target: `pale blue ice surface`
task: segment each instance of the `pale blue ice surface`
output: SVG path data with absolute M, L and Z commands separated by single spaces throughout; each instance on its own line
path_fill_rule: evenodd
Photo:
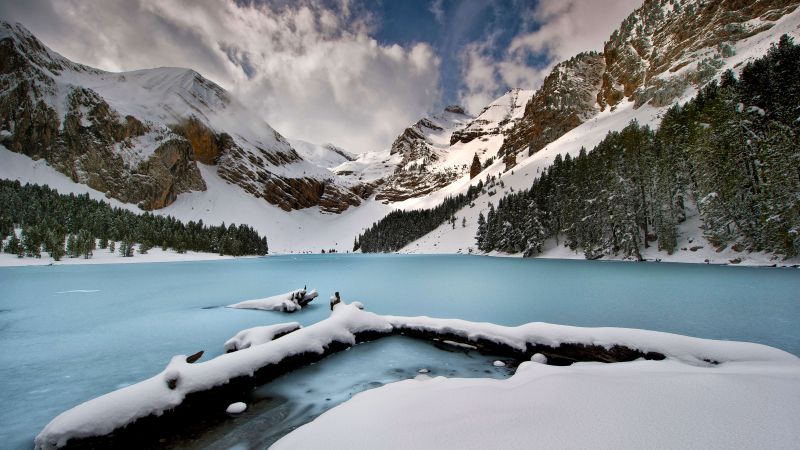
M 205 359 L 221 354 L 223 343 L 238 331 L 253 326 L 290 321 L 309 325 L 330 315 L 326 299 L 337 290 L 346 302 L 361 300 L 369 311 L 387 314 L 451 317 L 513 325 L 536 321 L 583 326 L 612 326 L 642 328 L 709 338 L 743 340 L 771 345 L 800 355 L 800 270 L 679 264 L 552 260 L 455 256 L 345 255 L 336 254 L 274 257 L 206 262 L 0 268 L 0 390 L 3 401 L 0 410 L 0 440 L 6 448 L 31 448 L 34 435 L 57 414 L 88 399 L 152 376 L 162 370 L 172 355 L 206 350 Z M 424 349 L 400 339 L 359 346 L 342 356 L 352 370 L 343 375 L 341 385 L 326 383 L 339 393 L 338 400 L 372 385 L 413 376 L 413 370 L 437 359 L 435 348 Z M 220 308 L 231 303 L 281 293 L 304 286 L 320 289 L 320 296 L 307 308 L 295 314 Z M 474 365 L 490 364 L 479 356 L 454 353 L 443 357 L 457 376 L 482 376 Z M 297 374 L 299 383 L 314 383 L 328 367 L 334 371 L 337 359 L 322 362 Z M 326 406 L 311 397 L 306 399 L 310 409 L 302 414 L 313 415 Z M 276 389 L 280 383 L 262 389 Z

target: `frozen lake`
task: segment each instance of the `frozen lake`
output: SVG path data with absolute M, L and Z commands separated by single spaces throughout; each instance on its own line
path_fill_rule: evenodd
M 31 448 L 34 435 L 55 415 L 82 401 L 151 376 L 163 369 L 172 355 L 206 350 L 205 359 L 221 354 L 223 343 L 242 328 L 296 320 L 306 326 L 328 316 L 327 298 L 338 290 L 346 302 L 360 300 L 371 311 L 386 314 L 452 317 L 511 325 L 537 321 L 583 326 L 611 326 L 643 328 L 709 338 L 742 340 L 769 344 L 800 356 L 800 270 L 786 269 L 647 263 L 495 258 L 467 256 L 309 255 L 204 262 L 0 268 L 0 387 L 4 404 L 0 412 L 0 440 L 5 448 Z M 491 367 L 491 358 L 468 352 L 446 352 L 406 338 L 391 338 L 360 346 L 296 373 L 296 379 L 280 379 L 256 393 L 266 400 L 260 409 L 242 418 L 238 441 L 225 437 L 231 430 L 222 429 L 195 442 L 207 447 L 219 442 L 259 447 L 272 441 L 265 425 L 291 427 L 297 416 L 309 418 L 363 389 L 414 376 L 419 368 L 429 368 L 433 375 L 506 377 L 505 371 Z M 297 314 L 219 308 L 230 303 L 282 293 L 303 286 L 320 289 L 320 298 Z M 295 409 L 283 406 L 293 400 Z

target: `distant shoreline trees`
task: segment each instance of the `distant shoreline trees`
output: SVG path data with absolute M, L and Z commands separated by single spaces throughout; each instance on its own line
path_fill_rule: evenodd
M 120 242 L 119 249 L 120 256 L 133 257 L 135 243 L 139 243 L 139 251 L 144 255 L 156 242 L 164 249 L 171 248 L 180 253 L 188 251 L 209 252 L 235 256 L 268 254 L 268 241 L 248 225 L 210 226 L 204 225 L 202 221 L 184 223 L 170 216 L 160 216 L 149 213 L 139 214 L 90 199 L 88 195 L 60 194 L 50 187 L 28 184 L 22 185 L 18 181 L 0 180 L 0 241 L 6 240 L 3 251 L 21 256 L 41 257 L 42 248 L 57 261 L 64 256 L 90 258 L 96 249 L 97 239 L 101 248 L 109 247 L 111 253 L 115 252 L 115 242 Z M 18 237 L 15 228 L 22 229 Z

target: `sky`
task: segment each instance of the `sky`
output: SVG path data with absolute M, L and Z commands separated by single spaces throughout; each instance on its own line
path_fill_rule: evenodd
M 138 0 L 0 0 L 0 19 L 22 23 L 52 49 L 75 61 L 113 72 L 165 66 L 192 68 L 223 87 L 285 136 L 320 144 L 329 142 L 357 153 L 387 149 L 402 130 L 422 117 L 440 111 L 445 105 L 458 104 L 474 115 L 512 86 L 536 90 L 554 65 L 584 50 L 602 50 L 604 41 L 643 0 Z

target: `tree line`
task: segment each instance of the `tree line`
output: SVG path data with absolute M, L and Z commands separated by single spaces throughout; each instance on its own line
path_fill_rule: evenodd
M 611 132 L 590 153 L 582 149 L 576 158 L 558 155 L 551 166 L 528 189 L 507 196 L 480 218 L 476 241 L 481 251 L 496 250 L 533 256 L 541 252 L 544 241 L 552 238 L 591 259 L 614 254 L 641 260 L 641 250 L 652 245 L 671 254 L 677 246 L 679 224 L 685 221 L 690 208 L 699 212 L 705 237 L 718 249 L 730 246 L 737 250 L 766 251 L 790 257 L 800 254 L 800 48 L 786 35 L 763 57 L 744 66 L 738 79 L 732 71 L 726 71 L 718 82 L 710 82 L 688 103 L 669 108 L 656 132 L 633 121 L 620 132 Z
M 22 256 L 40 257 L 43 250 L 57 260 L 64 256 L 89 258 L 98 246 L 113 252 L 118 241 L 120 256 L 133 256 L 136 242 L 141 254 L 156 246 L 173 249 L 180 253 L 188 251 L 213 252 L 223 255 L 265 255 L 268 251 L 267 239 L 247 225 L 207 226 L 201 221 L 184 223 L 171 216 L 160 216 L 149 213 L 139 214 L 92 199 L 88 195 L 62 194 L 46 186 L 28 184 L 22 185 L 18 181 L 0 180 L 0 241 L 5 240 L 4 251 Z M 21 229 L 20 237 L 14 229 Z
M 483 188 L 483 181 L 479 181 L 477 185 L 470 186 L 466 194 L 460 194 L 448 197 L 439 205 L 433 208 L 407 211 L 397 210 L 393 211 L 355 238 L 353 250 L 360 250 L 365 253 L 386 252 L 397 251 L 417 239 L 434 230 L 449 220 L 455 224 L 454 214 L 475 199 Z

